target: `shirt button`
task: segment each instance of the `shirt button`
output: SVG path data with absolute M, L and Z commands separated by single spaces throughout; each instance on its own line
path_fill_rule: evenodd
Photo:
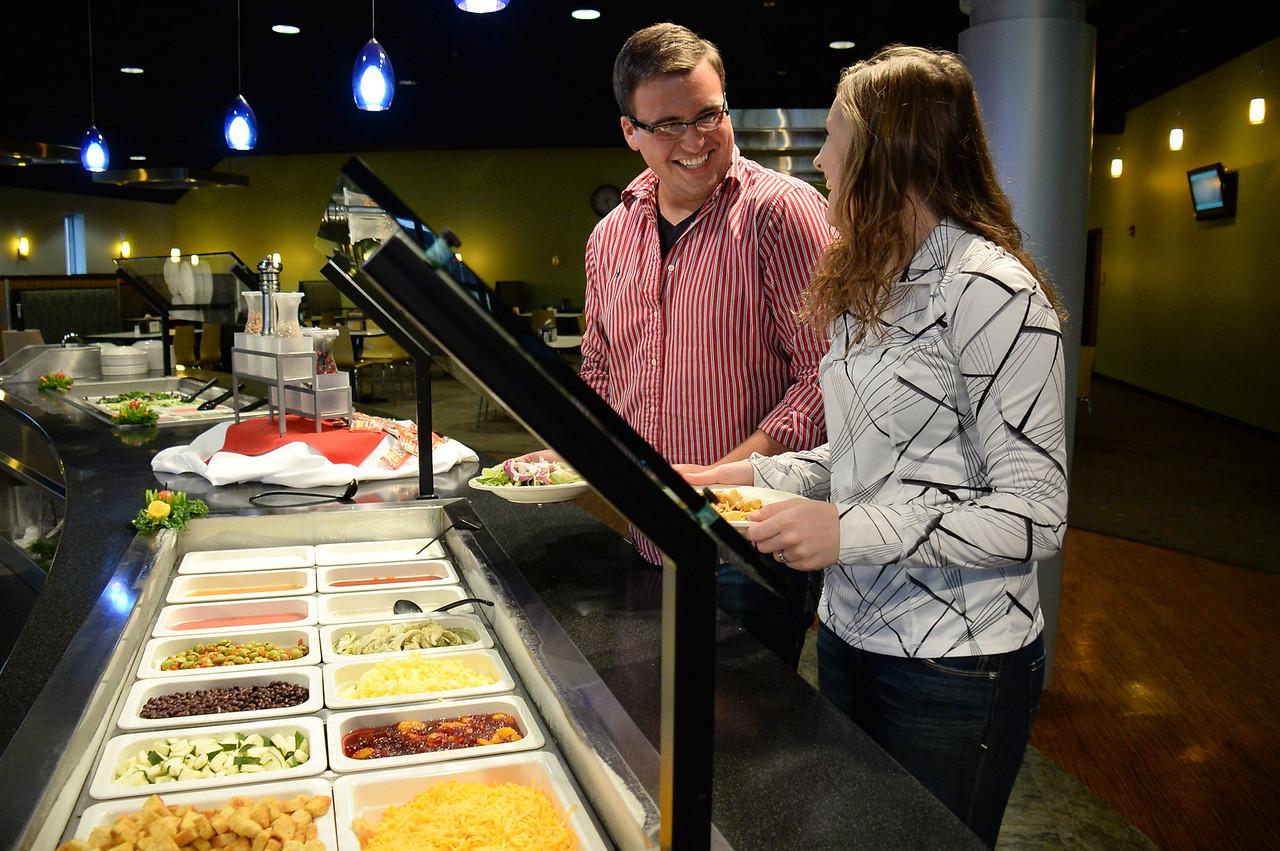
M 656 366 L 657 364 L 657 360 L 658 359 L 654 358 L 650 360 L 651 366 Z
M 667 270 L 668 272 L 672 272 L 676 269 L 675 268 L 674 264 L 670 264 L 671 265 L 668 265 Z

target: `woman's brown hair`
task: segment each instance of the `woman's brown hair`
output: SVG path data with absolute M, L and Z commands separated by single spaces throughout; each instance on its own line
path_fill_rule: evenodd
M 1035 276 L 1053 307 L 1061 313 L 1060 303 L 1051 285 L 1024 248 L 1008 199 L 999 185 L 988 149 L 972 78 L 960 59 L 953 53 L 893 45 L 844 70 L 835 100 L 853 130 L 837 187 L 829 199 L 833 222 L 840 233 L 818 261 L 812 282 L 803 295 L 801 315 L 820 330 L 846 311 L 858 322 L 857 339 L 878 328 L 884 315 L 894 305 L 894 286 L 918 247 L 913 199 L 923 202 L 939 217 L 948 217 L 1011 253 Z

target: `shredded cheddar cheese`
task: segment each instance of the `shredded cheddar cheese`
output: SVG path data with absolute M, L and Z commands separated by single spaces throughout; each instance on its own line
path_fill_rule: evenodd
M 382 661 L 361 675 L 356 682 L 342 689 L 341 697 L 351 699 L 361 699 L 428 692 L 448 691 L 490 685 L 497 682 L 497 678 L 469 667 L 456 659 L 430 659 L 415 655 L 408 657 Z
M 387 807 L 380 822 L 374 824 L 358 819 L 352 826 L 361 844 L 362 851 L 479 851 L 483 849 L 502 849 L 506 851 L 569 851 L 577 847 L 576 837 L 545 791 L 514 783 L 490 785 L 449 781 L 421 793 L 404 805 Z

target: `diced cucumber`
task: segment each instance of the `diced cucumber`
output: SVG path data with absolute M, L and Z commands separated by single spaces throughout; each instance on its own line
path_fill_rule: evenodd
M 275 733 L 270 738 L 271 744 L 280 751 L 286 752 L 292 749 L 289 739 L 281 733 Z
M 253 765 L 257 765 L 260 761 L 258 757 L 250 756 L 239 756 L 234 758 L 234 764 L 238 766 Z
M 202 772 L 191 768 L 184 768 L 178 776 L 177 780 L 181 781 L 201 779 L 205 776 Z
M 161 763 L 164 758 L 161 754 L 154 750 L 146 751 L 146 760 L 151 765 L 156 765 Z

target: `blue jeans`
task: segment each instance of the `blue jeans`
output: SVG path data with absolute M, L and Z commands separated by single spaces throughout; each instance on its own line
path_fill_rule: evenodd
M 1029 739 L 1031 727 L 1038 710 L 1044 675 L 1044 649 L 1041 637 L 1019 650 L 997 655 L 924 659 L 883 655 L 853 648 L 825 625 L 820 625 L 817 644 L 820 690 L 989 845 L 995 845 L 1003 814 Z
M 807 631 L 813 622 L 821 589 L 821 572 L 786 571 L 787 589 L 781 600 L 731 565 L 722 564 L 717 567 L 717 605 L 755 638 L 779 656 L 791 669 L 797 667 Z

